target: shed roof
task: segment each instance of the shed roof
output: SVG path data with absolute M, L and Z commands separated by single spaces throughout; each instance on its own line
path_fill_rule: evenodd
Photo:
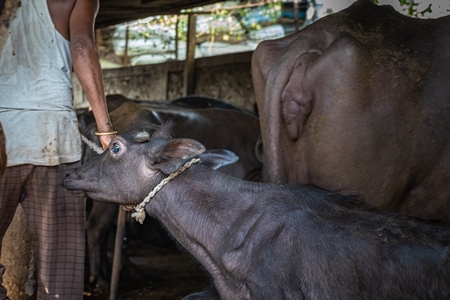
M 96 22 L 96 28 L 101 28 L 151 16 L 159 15 L 174 14 L 178 13 L 183 9 L 191 8 L 219 2 L 216 0 L 100 0 L 100 7 Z

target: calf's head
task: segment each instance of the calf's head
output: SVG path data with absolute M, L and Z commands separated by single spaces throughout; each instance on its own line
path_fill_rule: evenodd
M 65 188 L 82 190 L 91 198 L 101 201 L 130 205 L 135 205 L 141 202 L 155 186 L 161 182 L 164 178 L 180 169 L 186 162 L 196 157 L 200 157 L 202 165 L 215 169 L 228 164 L 236 162 L 238 158 L 233 152 L 226 150 L 205 151 L 205 147 L 196 140 L 184 138 L 174 139 L 170 137 L 171 123 L 160 126 L 149 126 L 133 129 L 121 135 L 116 136 L 111 142 L 107 150 L 67 175 L 64 182 Z

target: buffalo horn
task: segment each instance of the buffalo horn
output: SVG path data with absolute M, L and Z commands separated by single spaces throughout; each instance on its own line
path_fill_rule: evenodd
M 134 141 L 137 142 L 141 143 L 146 142 L 150 139 L 150 137 L 149 133 L 145 131 L 140 131 L 142 132 L 138 132 L 134 137 Z

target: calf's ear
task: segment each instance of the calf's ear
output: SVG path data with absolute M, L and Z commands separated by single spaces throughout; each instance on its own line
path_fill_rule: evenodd
M 174 172 L 181 168 L 183 164 L 192 158 L 199 155 L 205 151 L 205 147 L 200 143 L 192 139 L 182 138 L 168 141 L 156 149 L 151 153 L 152 161 L 152 166 L 166 174 L 169 174 Z
M 223 166 L 231 164 L 237 162 L 239 158 L 234 152 L 227 150 L 210 150 L 200 155 L 200 157 L 202 164 L 215 170 Z

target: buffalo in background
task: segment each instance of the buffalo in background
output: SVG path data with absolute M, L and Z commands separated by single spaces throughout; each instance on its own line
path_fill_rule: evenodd
M 264 147 L 263 176 L 266 181 L 278 183 L 308 183 L 327 189 L 358 196 L 367 203 L 383 209 L 398 210 L 413 216 L 450 222 L 450 54 L 450 16 L 425 20 L 403 16 L 389 6 L 378 6 L 367 0 L 360 0 L 344 10 L 325 17 L 296 33 L 280 39 L 264 41 L 259 44 L 252 57 L 252 73 L 261 127 L 262 140 Z
M 174 123 L 174 136 L 195 138 L 212 149 L 218 149 L 222 148 L 231 150 L 238 154 L 240 160 L 232 165 L 222 167 L 218 170 L 237 178 L 253 181 L 261 181 L 261 173 L 262 165 L 257 152 L 257 143 L 260 132 L 258 118 L 251 112 L 237 108 L 220 100 L 201 96 L 191 96 L 179 98 L 172 101 L 152 101 L 132 100 L 120 95 L 107 95 L 107 101 L 111 120 L 114 127 L 120 133 L 128 129 L 146 125 L 159 125 L 170 120 Z M 111 272 L 107 253 L 110 246 L 108 242 L 117 218 L 119 205 L 94 201 L 90 201 L 86 224 L 90 274 L 89 281 L 99 287 L 107 287 Z M 154 219 L 149 218 L 143 225 L 132 226 L 137 223 L 131 220 L 128 225 L 128 236 L 140 236 L 141 239 L 155 243 L 168 243 L 165 233 Z M 90 140 L 99 145 L 98 137 L 95 136 L 96 126 L 95 121 L 90 111 L 82 110 L 79 114 L 80 131 Z M 89 146 L 84 144 L 82 163 L 84 164 L 97 155 Z M 127 270 L 121 273 L 130 276 L 139 272 L 130 263 L 125 255 L 122 260 Z

